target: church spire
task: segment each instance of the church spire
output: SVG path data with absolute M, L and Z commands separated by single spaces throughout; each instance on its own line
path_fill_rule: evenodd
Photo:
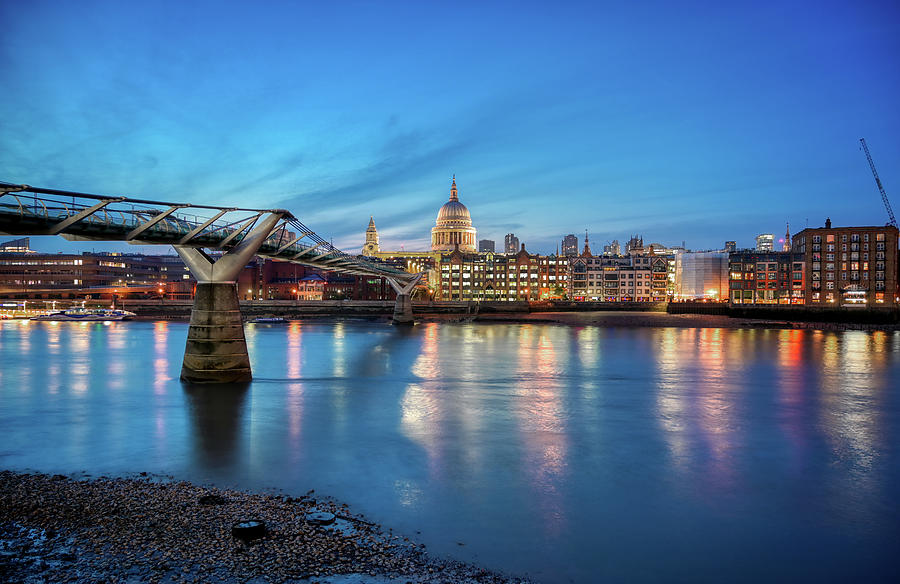
M 455 173 L 453 176 L 449 200 L 452 201 L 458 201 L 457 187 L 455 181 Z
M 585 241 L 584 248 L 582 253 L 582 257 L 590 257 L 592 256 L 591 251 L 589 245 L 588 233 L 586 229 L 585 234 Z
M 789 228 L 789 223 L 786 223 L 786 230 L 783 247 L 783 251 L 788 252 L 786 251 L 791 251 L 791 238 Z

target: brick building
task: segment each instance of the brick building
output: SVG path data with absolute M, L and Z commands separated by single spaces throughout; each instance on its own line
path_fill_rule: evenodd
M 805 304 L 805 271 L 803 254 L 794 252 L 764 252 L 749 250 L 729 253 L 729 298 L 732 304 Z
M 885 305 L 894 306 L 898 305 L 898 228 L 890 226 L 833 227 L 829 218 L 823 228 L 806 228 L 793 236 L 793 251 L 803 257 L 804 270 L 807 275 L 804 288 L 806 303 L 810 305 L 869 306 Z

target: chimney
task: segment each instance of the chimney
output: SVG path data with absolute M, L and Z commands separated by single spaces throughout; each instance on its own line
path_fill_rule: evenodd
M 830 229 L 832 225 L 830 218 L 826 218 L 825 227 L 825 228 Z

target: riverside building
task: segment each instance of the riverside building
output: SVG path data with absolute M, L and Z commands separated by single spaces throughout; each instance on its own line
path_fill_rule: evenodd
M 791 252 L 762 252 L 746 250 L 729 254 L 729 275 L 730 303 L 735 304 L 805 304 L 805 273 L 803 254 Z
M 561 297 L 565 294 L 569 259 L 562 256 L 542 256 L 529 254 L 523 246 L 517 254 L 465 254 L 457 250 L 449 254 L 442 254 L 435 271 L 439 272 L 434 290 L 434 300 L 536 301 Z
M 674 300 L 710 300 L 714 301 L 727 300 L 729 291 L 728 282 L 729 253 L 721 251 L 687 252 L 679 251 L 675 255 L 675 281 Z
M 814 306 L 833 305 L 856 307 L 880 305 L 898 306 L 898 228 L 893 226 L 832 227 L 831 219 L 827 219 L 823 228 L 806 228 L 793 236 L 793 251 L 802 255 L 805 272 L 809 275 L 804 284 L 806 303 Z
M 191 275 L 178 256 L 83 252 L 78 254 L 52 254 L 36 252 L 30 249 L 26 238 L 14 246 L 6 246 L 0 249 L 0 298 L 15 299 L 71 299 L 123 297 L 127 295 L 181 297 L 190 298 L 193 282 Z
M 581 256 L 570 258 L 568 269 L 568 297 L 575 301 L 622 302 L 652 302 L 665 301 L 668 294 L 668 269 L 669 259 L 665 256 L 633 255 L 623 257 L 595 256 L 583 252 Z M 586 245 L 585 251 L 590 252 Z

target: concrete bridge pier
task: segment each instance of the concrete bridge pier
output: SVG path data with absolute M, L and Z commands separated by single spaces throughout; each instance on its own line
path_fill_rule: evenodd
M 236 281 L 239 274 L 271 232 L 283 215 L 274 212 L 261 221 L 241 242 L 215 261 L 201 249 L 177 245 L 173 246 L 198 282 L 193 306 L 181 373 L 181 380 L 191 383 L 226 383 L 247 382 L 253 378 L 244 333 Z
M 412 281 L 402 283 L 392 278 L 386 278 L 389 283 L 397 295 L 392 320 L 392 324 L 399 325 L 415 324 L 412 311 L 411 296 L 412 291 L 421 279 L 423 274 L 419 273 Z

